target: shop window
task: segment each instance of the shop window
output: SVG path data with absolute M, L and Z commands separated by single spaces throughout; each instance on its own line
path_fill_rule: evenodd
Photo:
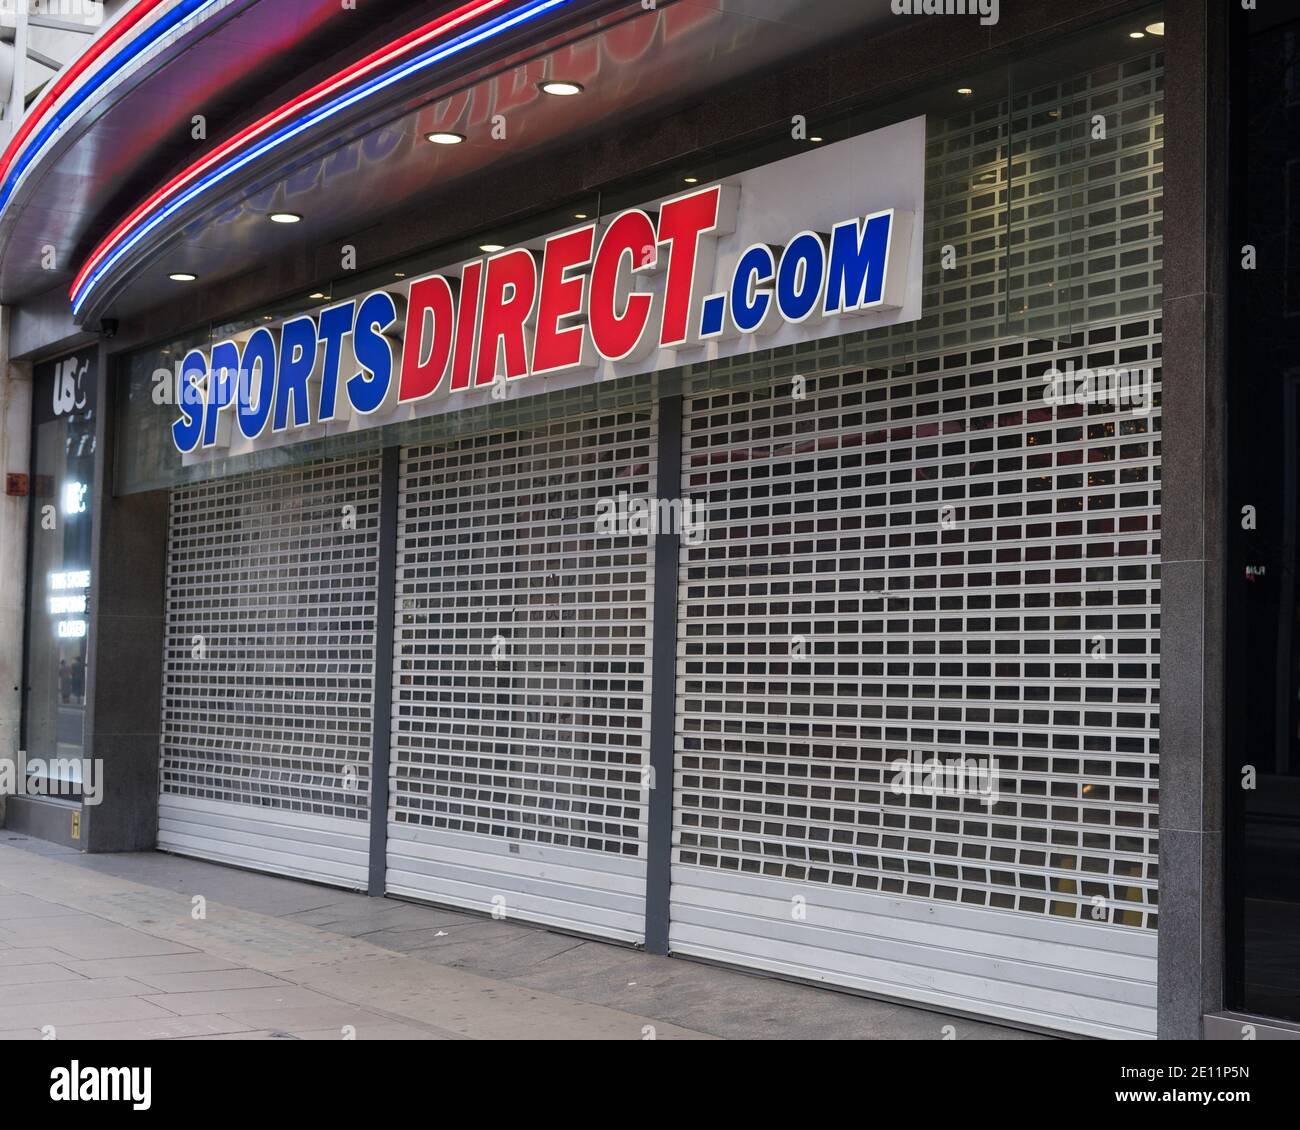
M 91 540 L 97 382 L 95 354 L 87 350 L 36 367 L 34 372 L 29 555 L 23 722 L 29 791 L 39 794 L 79 795 L 81 760 L 85 754 L 85 719 L 91 567 Z

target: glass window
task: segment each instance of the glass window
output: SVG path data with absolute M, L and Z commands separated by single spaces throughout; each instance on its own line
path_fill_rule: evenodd
M 30 558 L 24 713 L 24 748 L 28 756 L 29 790 L 76 795 L 80 785 L 80 759 L 85 755 L 85 711 L 91 566 L 91 533 L 95 443 L 96 363 L 94 350 L 87 350 L 36 367 L 34 375 L 33 436 L 30 488 Z

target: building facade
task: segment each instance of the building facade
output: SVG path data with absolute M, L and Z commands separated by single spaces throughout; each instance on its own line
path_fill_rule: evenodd
M 7 826 L 95 851 L 159 849 L 401 898 L 417 899 L 1053 1032 L 1106 1038 L 1282 1036 L 1300 1020 L 1295 868 L 1292 488 L 1287 210 L 1291 24 L 1202 2 L 930 6 L 807 0 L 743 4 L 499 0 L 404 6 L 382 20 L 334 4 L 138 0 L 29 109 L 0 169 L 0 298 L 7 306 L 5 558 L 25 582 L 11 609 Z

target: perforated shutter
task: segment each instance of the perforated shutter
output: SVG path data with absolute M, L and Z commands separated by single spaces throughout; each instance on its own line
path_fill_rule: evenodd
M 707 539 L 683 548 L 679 600 L 677 751 L 670 946 L 680 952 L 975 1014 L 1099 1036 L 1152 1036 L 1155 1022 L 1159 631 L 1160 57 L 1150 54 L 1015 97 L 928 126 L 926 263 L 939 264 L 944 244 L 954 243 L 955 269 L 928 272 L 922 322 L 763 362 L 765 369 L 697 382 L 687 400 L 682 470 L 686 493 L 706 504 Z M 974 797 L 892 793 L 894 760 L 994 757 L 1001 791 L 991 810 Z M 1148 414 L 1126 405 L 1045 402 L 1047 366 L 1128 370 L 1154 379 Z M 1107 138 L 1092 137 L 1094 114 L 1107 122 Z
M 652 409 L 570 419 L 403 451 L 401 469 L 394 688 L 393 779 L 388 851 L 388 890 L 582 931 L 636 941 L 644 935 L 645 827 L 642 769 L 648 762 L 651 565 L 648 535 L 596 536 L 597 500 L 654 496 L 655 421 Z
M 707 506 L 707 539 L 686 553 L 680 593 L 678 794 L 671 941 L 675 950 L 1034 1023 L 1097 1033 L 1150 1030 L 1157 813 L 1158 559 L 1155 418 L 1033 407 L 1043 387 L 1024 357 L 1003 357 L 998 370 L 950 367 L 927 378 L 858 371 L 810 379 L 806 400 L 792 400 L 788 387 L 696 398 L 688 402 L 683 481 Z M 914 752 L 947 760 L 962 754 L 997 758 L 1000 793 L 991 811 L 976 798 L 894 794 L 891 763 Z M 1101 898 L 1105 919 L 1094 921 L 1092 899 Z
M 167 629 L 163 692 L 159 846 L 167 850 L 356 888 L 366 885 L 373 703 L 379 491 L 379 460 L 363 457 L 250 473 L 175 490 L 171 493 L 167 580 Z

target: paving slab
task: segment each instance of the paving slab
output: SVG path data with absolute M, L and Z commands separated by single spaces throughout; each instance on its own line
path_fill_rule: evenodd
M 156 1018 L 105 1021 L 96 1023 L 62 1025 L 57 1030 L 58 1038 L 64 1040 L 105 1040 L 122 1041 L 178 1039 L 202 1035 L 231 1035 L 247 1031 L 249 1026 L 227 1016 L 180 1016 L 164 1014 Z M 40 1030 L 32 1030 L 33 1034 L 23 1038 L 41 1039 Z M 0 1039 L 10 1034 L 0 1033 Z
M 0 999 L 8 999 L 8 988 L 16 986 L 56 981 L 78 981 L 84 979 L 80 974 L 61 965 L 47 962 L 31 962 L 27 963 L 8 965 L 0 964 L 0 991 L 3 995 Z
M 140 996 L 150 991 L 148 986 L 128 978 L 121 977 L 98 979 L 76 977 L 65 980 L 52 980 L 22 985 L 10 985 L 5 987 L 0 995 L 0 1003 L 6 1006 L 16 1006 L 26 1004 L 46 1004 L 68 1001 L 79 1001 L 103 998 Z
M 60 963 L 66 968 L 85 977 L 126 976 L 140 980 L 146 975 L 197 972 L 240 969 L 238 965 L 229 960 L 198 951 L 129 957 L 90 959 L 76 959 L 64 956 Z M 14 952 L 42 952 L 35 950 Z M 5 963 L 0 959 L 0 967 Z
M 198 1015 L 206 1013 L 221 1013 L 235 1009 L 278 1009 L 325 1003 L 330 999 L 324 995 L 287 983 L 271 988 L 216 990 L 203 992 L 170 993 L 147 996 L 142 999 L 179 1015 Z
M 0 835 L 0 1038 L 41 1038 L 42 1026 L 55 1024 L 60 1038 L 81 1035 L 89 1039 L 581 1039 L 708 1038 L 941 1039 L 945 1024 L 955 1026 L 959 1040 L 1043 1038 L 1000 1026 L 677 958 L 658 957 L 627 947 L 452 908 L 385 899 L 158 853 L 91 856 Z M 10 984 L 40 1000 L 13 1000 L 6 990 Z M 57 999 L 67 986 L 81 986 L 82 999 Z
M 139 997 L 123 996 L 94 1000 L 61 1001 L 36 1004 L 8 1005 L 0 1001 L 0 1031 L 22 1028 L 39 1031 L 49 1024 L 60 1030 L 64 1026 L 106 1021 L 116 1021 L 167 1017 L 173 1014 Z
M 164 973 L 139 972 L 132 975 L 135 980 L 155 989 L 170 993 L 189 993 L 210 991 L 285 987 L 287 982 L 261 971 L 243 968 Z

